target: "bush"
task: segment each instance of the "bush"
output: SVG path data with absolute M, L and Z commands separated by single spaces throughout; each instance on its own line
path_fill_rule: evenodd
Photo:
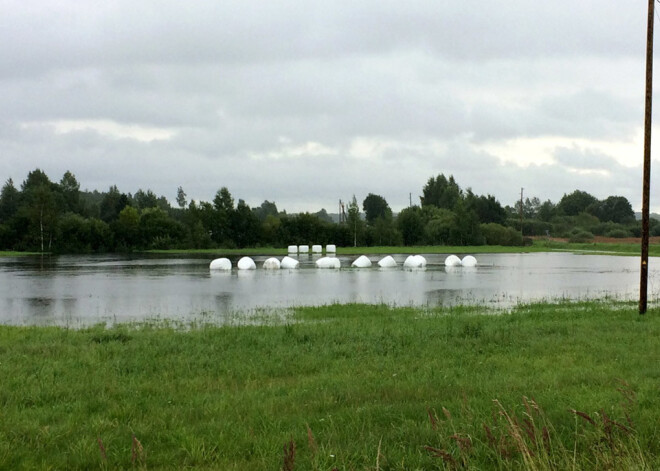
M 518 246 L 523 245 L 523 239 L 519 232 L 510 227 L 505 227 L 496 223 L 488 223 L 480 225 L 481 232 L 487 245 Z
M 630 234 L 626 226 L 612 222 L 605 222 L 597 225 L 589 229 L 594 235 L 612 237 L 616 236 L 609 236 L 608 233 L 618 230 Z M 622 237 L 629 237 L 630 235 L 625 236 L 619 236 Z
M 577 230 L 572 232 L 569 238 L 569 242 L 576 243 L 581 243 L 593 241 L 594 235 L 590 232 L 582 230 Z
M 621 229 L 615 229 L 610 231 L 605 234 L 606 237 L 617 238 L 624 238 L 631 237 L 631 233 L 625 230 Z

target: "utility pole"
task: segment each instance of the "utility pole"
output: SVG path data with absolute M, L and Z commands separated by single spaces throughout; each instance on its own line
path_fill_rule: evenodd
M 520 205 L 520 228 L 521 238 L 523 235 L 523 192 L 524 188 L 521 188 Z
M 412 207 L 412 193 L 409 193 L 409 207 Z
M 642 200 L 642 231 L 641 254 L 640 287 L 639 314 L 645 314 L 647 310 L 648 261 L 649 229 L 650 171 L 651 161 L 651 136 L 652 114 L 652 88 L 653 66 L 653 39 L 654 17 L 654 4 L 656 0 L 648 0 L 647 40 L 646 55 L 646 83 L 645 106 L 644 149 L 643 191 Z

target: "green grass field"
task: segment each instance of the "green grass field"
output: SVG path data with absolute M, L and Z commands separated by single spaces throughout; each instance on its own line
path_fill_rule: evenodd
M 534 241 L 533 245 L 523 247 L 511 246 L 425 246 L 405 247 L 401 246 L 365 247 L 338 247 L 336 252 L 340 255 L 377 254 L 429 254 L 433 253 L 446 254 L 512 253 L 525 253 L 534 252 L 557 251 L 611 254 L 616 255 L 639 255 L 641 251 L 639 243 L 570 243 L 539 239 Z M 283 256 L 287 254 L 287 248 L 260 247 L 256 248 L 232 249 L 217 248 L 213 249 L 186 249 L 164 250 L 152 250 L 147 253 L 164 254 L 205 254 L 219 256 L 244 255 L 264 255 Z M 34 255 L 38 253 L 0 251 L 0 257 L 5 256 Z M 649 248 L 649 256 L 660 256 L 660 245 L 651 244 Z
M 558 251 L 596 253 L 619 255 L 639 255 L 641 251 L 639 244 L 625 243 L 616 244 L 612 243 L 574 243 L 540 240 L 535 240 L 533 245 L 523 247 L 515 246 L 423 246 L 405 247 L 401 246 L 365 247 L 337 247 L 337 254 L 342 255 L 376 254 L 429 254 L 433 253 L 446 254 L 512 253 L 520 253 Z M 150 253 L 173 254 L 205 254 L 221 256 L 226 255 L 286 255 L 288 249 L 284 248 L 260 247 L 262 248 L 236 249 L 201 249 L 179 250 L 157 250 L 149 251 Z M 650 245 L 649 252 L 650 256 L 660 256 L 660 245 Z
M 492 312 L 480 307 L 424 309 L 353 305 L 295 309 L 286 319 L 267 325 L 202 326 L 140 325 L 78 329 L 0 326 L 0 469 L 134 469 L 305 470 L 522 469 L 658 469 L 660 465 L 660 314 L 657 308 L 640 317 L 632 303 L 585 303 L 521 305 L 510 312 Z
M 18 256 L 29 255 L 40 255 L 40 253 L 34 252 L 26 252 L 6 251 L 0 251 L 0 257 Z

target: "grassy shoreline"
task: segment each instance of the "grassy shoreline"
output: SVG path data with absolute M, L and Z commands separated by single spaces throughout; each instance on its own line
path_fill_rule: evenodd
M 640 254 L 640 245 L 633 243 L 608 243 L 604 242 L 590 243 L 572 243 L 540 239 L 534 241 L 533 245 L 527 246 L 418 246 L 411 247 L 397 246 L 367 247 L 337 247 L 337 255 L 382 254 L 469 254 L 494 253 L 525 253 L 557 251 L 602 254 L 625 255 L 635 256 Z M 147 253 L 168 254 L 195 254 L 224 255 L 278 255 L 282 256 L 287 254 L 287 250 L 283 248 L 263 247 L 259 248 L 239 249 L 202 249 L 174 250 L 152 250 Z M 649 256 L 660 256 L 660 245 L 651 245 L 649 249 Z
M 180 328 L 148 324 L 77 330 L 43 327 L 0 327 L 0 469 L 121 469 L 137 467 L 156 469 L 357 469 L 451 469 L 451 459 L 475 469 L 550 469 L 564 469 L 573 464 L 579 469 L 652 469 L 660 466 L 660 432 L 657 425 L 660 378 L 660 312 L 656 309 L 641 317 L 632 303 L 583 302 L 522 305 L 500 316 L 480 307 L 423 309 L 357 305 L 341 305 L 294 309 L 289 320 L 271 325 Z M 544 447 L 545 433 L 551 441 Z
M 606 242 L 572 243 L 553 240 L 535 239 L 532 246 L 416 246 L 412 247 L 396 246 L 368 247 L 337 247 L 337 255 L 384 254 L 471 254 L 494 253 L 528 253 L 557 251 L 596 254 L 639 256 L 641 251 L 639 243 L 622 242 L 620 243 Z M 150 250 L 141 253 L 181 255 L 190 254 L 203 254 L 219 256 L 246 255 L 262 255 L 283 256 L 287 254 L 287 248 L 260 247 L 256 248 L 230 249 L 223 248 L 205 249 L 186 249 Z M 39 253 L 29 252 L 0 251 L 0 256 L 40 255 Z M 660 244 L 650 244 L 649 249 L 649 256 L 660 256 Z

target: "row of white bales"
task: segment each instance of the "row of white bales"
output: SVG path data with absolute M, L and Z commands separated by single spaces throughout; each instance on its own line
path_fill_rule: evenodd
M 272 257 L 265 260 L 263 264 L 263 269 L 295 269 L 299 267 L 299 261 L 286 255 L 282 260 Z M 462 260 L 455 255 L 450 255 L 445 260 L 444 265 L 450 267 L 455 267 L 459 266 L 472 267 L 476 266 L 477 262 L 476 258 L 470 255 L 464 257 Z M 422 268 L 426 266 L 427 262 L 423 256 L 419 255 L 409 255 L 402 265 L 407 268 Z M 341 268 L 341 262 L 338 258 L 326 256 L 318 259 L 315 263 L 317 268 Z M 212 270 L 232 270 L 232 262 L 227 258 L 219 258 L 212 261 L 209 268 Z M 257 269 L 256 264 L 252 258 L 245 256 L 238 261 L 237 266 L 238 270 L 248 270 Z M 373 266 L 371 261 L 367 256 L 363 255 L 352 262 L 351 266 L 358 268 L 367 268 Z M 376 263 L 382 268 L 392 268 L 397 267 L 397 263 L 392 256 L 388 255 Z

